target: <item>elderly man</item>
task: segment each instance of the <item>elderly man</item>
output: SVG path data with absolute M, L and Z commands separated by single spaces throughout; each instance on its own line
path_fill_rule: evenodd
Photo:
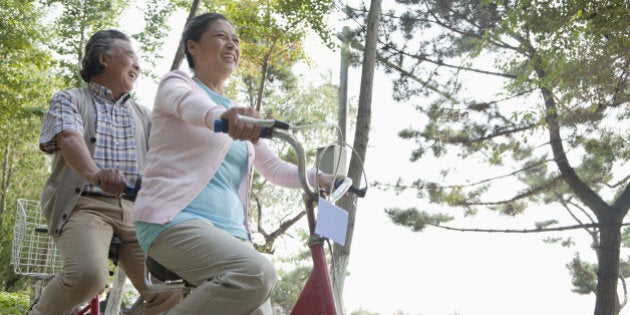
M 89 86 L 57 92 L 51 99 L 49 109 L 44 116 L 40 139 L 40 150 L 52 155 L 52 173 L 45 186 L 42 196 L 42 207 L 47 220 L 48 231 L 53 236 L 63 261 L 63 271 L 47 285 L 38 301 L 32 307 L 29 314 L 67 314 L 105 289 L 109 279 L 108 251 L 113 235 L 117 235 L 122 242 L 119 252 L 119 265 L 125 272 L 144 300 L 144 313 L 157 314 L 167 311 L 181 299 L 181 294 L 174 292 L 148 293 L 143 279 L 144 254 L 138 244 L 133 223 L 133 202 L 122 193 L 128 183 L 133 185 L 144 167 L 149 131 L 150 111 L 133 101 L 130 95 L 140 71 L 137 58 L 128 36 L 118 30 L 103 30 L 97 32 L 88 40 L 81 66 L 81 77 Z

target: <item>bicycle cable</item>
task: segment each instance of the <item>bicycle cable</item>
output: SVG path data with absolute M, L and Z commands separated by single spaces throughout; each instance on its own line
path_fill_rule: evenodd
M 364 168 L 363 161 L 354 147 L 348 143 L 343 139 L 343 135 L 340 127 L 336 123 L 328 122 L 320 122 L 318 123 L 312 123 L 300 125 L 296 125 L 288 123 L 290 131 L 291 130 L 297 131 L 303 129 L 310 129 L 320 127 L 320 128 L 327 127 L 332 127 L 337 133 L 339 141 L 331 142 L 321 148 L 323 152 L 327 150 L 331 147 L 338 146 L 348 147 L 352 152 L 352 156 L 358 159 L 359 164 L 361 168 L 361 172 L 366 186 L 368 182 L 367 179 L 367 175 Z M 335 174 L 340 166 L 341 158 L 340 154 L 336 163 L 336 169 L 334 170 Z M 316 167 L 318 171 L 320 167 L 319 163 L 322 161 L 318 161 Z M 317 187 L 319 187 L 319 182 L 317 182 Z

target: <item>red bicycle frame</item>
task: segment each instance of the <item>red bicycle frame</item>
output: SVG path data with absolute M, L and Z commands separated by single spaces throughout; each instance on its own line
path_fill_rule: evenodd
M 82 315 L 87 314 L 96 315 L 100 314 L 100 304 L 98 295 L 96 296 L 90 300 L 89 304 L 87 305 L 82 309 L 77 312 L 76 315 Z
M 314 234 L 315 224 L 314 205 L 317 199 L 305 192 L 304 196 L 310 233 L 311 237 L 309 241 L 309 246 L 313 264 L 313 268 L 305 284 L 297 301 L 292 310 L 291 315 L 336 315 L 333 293 L 324 250 L 324 239 Z

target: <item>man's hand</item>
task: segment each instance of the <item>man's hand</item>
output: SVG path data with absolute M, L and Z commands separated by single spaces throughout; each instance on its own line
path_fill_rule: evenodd
M 62 154 L 67 163 L 77 172 L 83 176 L 87 180 L 95 187 L 100 187 L 103 193 L 119 196 L 123 192 L 126 187 L 126 183 L 123 174 L 119 170 L 113 169 L 99 169 L 90 154 L 82 135 L 78 131 L 71 129 L 66 129 L 57 134 L 55 138 L 59 145 Z
M 101 191 L 106 194 L 117 196 L 121 195 L 126 187 L 126 181 L 124 176 L 122 172 L 116 169 L 99 169 L 97 173 L 96 173 L 88 179 L 92 185 L 100 187 Z

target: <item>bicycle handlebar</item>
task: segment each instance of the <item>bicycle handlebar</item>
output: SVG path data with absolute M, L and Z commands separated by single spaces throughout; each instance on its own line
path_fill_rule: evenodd
M 134 186 L 130 185 L 127 185 L 123 192 L 123 194 L 134 200 L 135 200 L 140 189 L 141 188 L 142 178 L 141 176 L 137 176 L 139 177 L 137 178 Z
M 361 188 L 359 188 L 351 184 L 350 180 L 350 185 L 347 189 L 347 191 L 353 193 L 362 199 L 365 195 L 367 190 L 367 187 Z M 334 184 L 335 190 L 344 184 L 344 179 L 336 179 L 334 183 Z
M 296 152 L 298 162 L 298 166 L 300 181 L 304 190 L 311 195 L 317 195 L 312 190 L 306 179 L 306 171 L 304 150 L 299 142 L 294 136 L 286 131 L 293 127 L 288 123 L 273 119 L 268 120 L 258 119 L 246 116 L 237 115 L 238 119 L 261 126 L 263 127 L 259 136 L 262 138 L 279 138 L 287 142 L 293 147 Z M 227 133 L 229 129 L 229 124 L 228 120 L 222 119 L 216 119 L 214 123 L 214 131 L 217 132 Z M 364 197 L 366 193 L 367 187 L 361 189 L 353 185 L 351 180 L 349 185 L 341 188 L 349 192 L 353 193 L 359 197 Z M 340 187 L 344 181 L 343 179 L 335 180 L 334 187 L 336 189 Z
M 246 116 L 238 115 L 238 119 L 255 124 L 262 126 L 262 129 L 259 136 L 261 138 L 271 138 L 275 128 L 286 130 L 290 129 L 290 124 L 282 121 L 276 120 L 267 120 L 257 119 Z M 214 123 L 214 132 L 220 132 L 227 133 L 229 129 L 229 122 L 224 119 L 216 119 Z

